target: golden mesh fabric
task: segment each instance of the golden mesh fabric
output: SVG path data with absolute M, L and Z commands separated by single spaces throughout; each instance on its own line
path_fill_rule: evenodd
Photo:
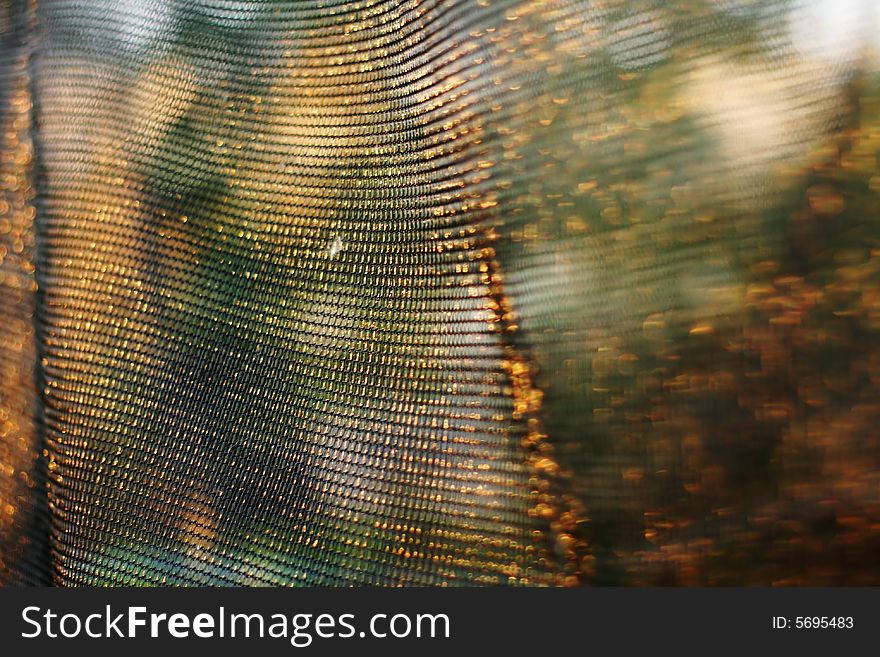
M 34 318 L 36 302 L 34 217 L 36 213 L 33 171 L 32 114 L 28 64 L 33 48 L 29 40 L 33 22 L 32 8 L 23 3 L 8 3 L 0 8 L 0 583 L 44 584 L 49 582 L 48 519 L 46 488 L 46 467 L 39 421 L 39 406 L 36 326 Z
M 1 396 L 3 579 L 78 584 L 380 584 L 877 584 L 880 576 L 880 404 L 880 270 L 877 15 L 869 5 L 856 8 L 829 42 L 821 2 L 416 1 L 290 2 L 84 0 L 23 6 L 3 18 L 2 263 Z

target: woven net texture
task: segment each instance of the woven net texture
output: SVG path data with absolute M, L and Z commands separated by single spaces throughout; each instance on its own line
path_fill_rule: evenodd
M 79 585 L 570 585 L 880 584 L 880 12 L 871 2 L 627 1 L 423 0 L 419 1 L 15 0 L 0 8 L 0 576 L 4 583 Z

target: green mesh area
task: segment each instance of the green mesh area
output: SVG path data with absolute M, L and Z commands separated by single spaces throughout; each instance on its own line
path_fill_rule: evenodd
M 826 3 L 722 1 L 362 1 L 82 0 L 21 2 L 1 15 L 0 354 L 0 437 L 0 572 L 4 581 L 74 585 L 880 584 L 880 168 L 880 14 L 870 4 L 838 7 L 828 22 Z

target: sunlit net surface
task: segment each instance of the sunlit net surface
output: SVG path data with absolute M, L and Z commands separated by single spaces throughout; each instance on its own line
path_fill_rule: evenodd
M 0 177 L 0 571 L 5 582 L 73 584 L 421 584 L 880 584 L 880 265 L 878 13 L 871 2 L 327 2 L 85 1 L 14 3 L 0 14 Z

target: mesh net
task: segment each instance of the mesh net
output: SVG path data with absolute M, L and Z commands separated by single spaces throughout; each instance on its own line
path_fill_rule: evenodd
M 304 1 L 293 2 L 49 0 L 12 3 L 0 13 L 0 216 L 0 574 L 8 582 L 104 585 L 847 584 L 880 584 L 880 230 L 878 13 L 873 4 L 728 0 L 674 2 Z

